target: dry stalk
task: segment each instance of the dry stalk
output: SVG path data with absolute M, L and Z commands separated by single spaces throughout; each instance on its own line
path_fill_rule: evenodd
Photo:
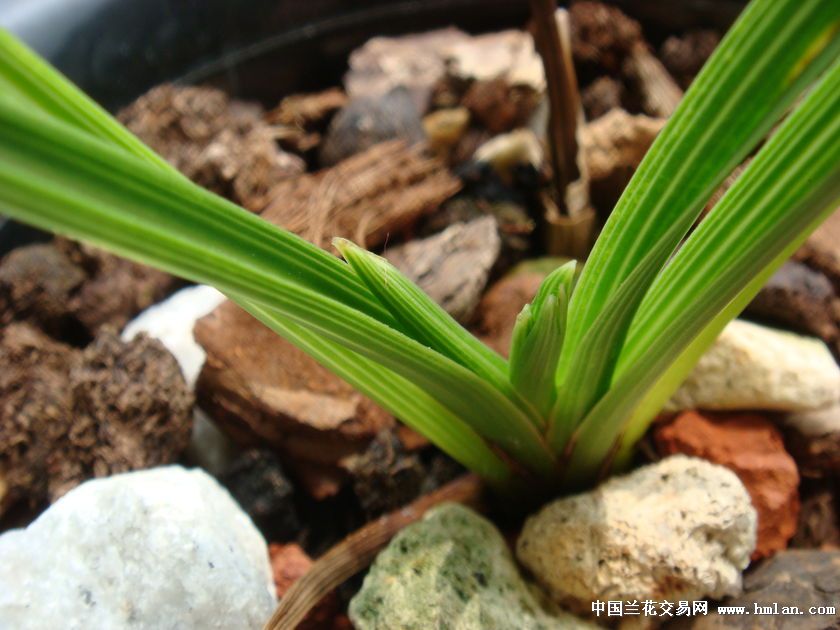
M 564 193 L 569 183 L 579 178 L 577 162 L 578 149 L 577 132 L 579 120 L 580 100 L 571 51 L 571 44 L 567 35 L 561 33 L 556 16 L 556 0 L 530 0 L 535 44 L 543 62 L 549 101 L 549 119 L 550 151 L 554 181 L 558 202 L 564 214 L 569 214 L 571 209 L 565 207 Z M 560 12 L 560 20 L 564 19 L 565 12 Z

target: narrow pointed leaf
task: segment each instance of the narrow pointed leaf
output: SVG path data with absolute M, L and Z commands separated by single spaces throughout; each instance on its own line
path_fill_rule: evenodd
M 449 314 L 384 258 L 369 252 L 344 239 L 333 239 L 333 244 L 369 289 L 390 312 L 410 336 L 471 370 L 501 390 L 509 390 L 506 376 L 507 368 L 504 359 L 476 338 L 453 319 Z
M 528 417 L 516 405 L 475 374 L 383 323 L 393 320 L 346 265 L 321 250 L 194 185 L 58 121 L 24 111 L 0 98 L 0 211 L 42 227 L 88 241 L 125 256 L 238 295 L 285 313 L 292 321 L 304 325 L 422 385 L 444 405 L 513 456 L 544 476 L 553 469 L 553 458 Z
M 816 222 L 807 228 L 795 239 L 758 275 L 712 320 L 705 327 L 701 332 L 671 364 L 658 380 L 646 393 L 623 429 L 621 434 L 613 468 L 621 469 L 628 463 L 636 444 L 668 401 L 687 377 L 706 350 L 711 346 L 728 323 L 742 312 L 776 271 L 780 268 L 801 245 L 807 237 L 822 221 L 821 216 Z
M 310 355 L 325 367 L 391 412 L 403 422 L 429 439 L 454 459 L 496 485 L 505 485 L 510 481 L 512 473 L 509 467 L 498 457 L 475 431 L 431 397 L 423 390 L 404 378 L 368 359 L 289 321 L 280 314 L 242 298 L 235 298 L 242 306 L 266 325 Z
M 510 363 L 510 381 L 523 398 L 529 400 L 542 417 L 546 417 L 556 397 L 554 372 L 562 344 L 566 305 L 554 296 L 549 296 L 536 317 L 528 304 L 517 319 L 513 335 Z
M 512 337 L 509 364 L 510 381 L 520 394 L 534 405 L 542 418 L 547 417 L 556 398 L 557 391 L 555 383 L 556 368 L 562 348 L 568 303 L 576 278 L 577 263 L 572 261 L 557 269 L 546 277 L 533 301 L 523 309 L 517 318 Z
M 96 103 L 9 32 L 0 27 L 0 93 L 10 98 L 19 99 L 22 105 L 35 108 L 114 144 L 166 170 L 177 172 L 163 159 L 145 145 Z
M 637 406 L 673 363 L 717 315 L 789 248 L 792 241 L 816 225 L 840 205 L 840 64 L 838 60 L 779 129 L 670 262 L 641 307 L 639 321 L 633 325 L 611 389 L 590 412 L 574 436 L 574 450 L 569 470 L 570 479 L 588 479 L 615 445 Z
M 661 264 L 661 249 L 668 247 L 667 240 L 663 239 L 642 260 L 617 291 L 611 295 L 606 306 L 574 352 L 568 352 L 568 346 L 563 348 L 557 373 L 558 393 L 557 400 L 549 419 L 548 441 L 556 453 L 563 452 L 570 436 L 583 418 L 610 387 L 614 369 L 626 332 L 638 306 L 644 295 L 643 290 L 648 278 Z
M 741 162 L 802 91 L 840 52 L 840 3 L 817 0 L 754 0 L 738 19 L 694 81 L 673 116 L 651 147 L 617 204 L 593 248 L 571 303 L 565 351 L 574 356 L 585 335 L 590 333 L 615 290 L 621 286 L 649 251 L 658 250 L 661 265 L 651 265 L 651 273 L 639 289 L 644 292 L 696 219 L 704 203 L 735 166 Z

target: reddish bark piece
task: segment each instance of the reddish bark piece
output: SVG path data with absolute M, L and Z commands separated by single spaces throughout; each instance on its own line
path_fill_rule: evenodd
M 294 582 L 307 573 L 314 562 L 300 546 L 294 543 L 289 544 L 269 544 L 269 553 L 277 597 L 282 599 Z M 311 610 L 297 627 L 300 630 L 314 630 L 318 628 L 345 628 L 342 624 L 344 616 L 338 613 L 339 603 L 334 591 L 326 596 Z
M 265 219 L 300 235 L 321 246 L 327 247 L 333 237 L 345 237 L 369 248 L 379 246 L 388 238 L 408 229 L 421 217 L 437 209 L 441 203 L 461 189 L 461 182 L 448 171 L 440 160 L 425 156 L 421 147 L 409 148 L 402 140 L 381 143 L 332 167 L 313 174 L 305 174 L 282 182 L 269 191 L 270 202 L 261 215 Z
M 421 434 L 407 426 L 401 424 L 395 429 L 396 436 L 400 441 L 404 449 L 409 452 L 421 450 L 429 446 L 430 444 L 429 440 Z
M 314 562 L 297 543 L 281 544 L 271 543 L 269 547 L 269 553 L 277 597 L 282 598 L 294 582 L 306 573 Z
M 789 541 L 796 531 L 800 505 L 798 492 L 799 476 L 794 460 L 784 448 L 781 432 L 769 419 L 756 414 L 714 414 L 686 411 L 667 424 L 656 426 L 654 435 L 658 450 L 664 455 L 680 453 L 703 458 L 730 469 L 737 474 L 748 491 L 758 514 L 758 536 L 756 548 L 752 556 L 753 560 L 770 556 L 787 547 Z
M 231 302 L 225 302 L 209 315 L 198 321 L 194 331 L 195 338 L 208 355 L 197 383 L 197 396 L 202 407 L 231 438 L 242 446 L 267 446 L 279 452 L 294 470 L 296 461 L 318 467 L 326 467 L 330 483 L 317 494 L 328 494 L 333 487 L 340 462 L 349 455 L 361 452 L 379 431 L 395 426 L 393 417 L 315 361 Z
M 337 495 L 347 480 L 347 472 L 335 465 L 319 464 L 300 459 L 291 459 L 287 464 L 296 481 L 304 490 L 307 494 L 317 501 L 321 501 Z

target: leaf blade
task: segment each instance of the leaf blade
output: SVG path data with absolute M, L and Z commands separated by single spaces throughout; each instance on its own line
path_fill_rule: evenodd
M 569 329 L 564 353 L 574 356 L 584 336 L 590 331 L 616 287 L 620 286 L 649 250 L 664 238 L 669 239 L 670 247 L 661 247 L 660 268 L 692 225 L 703 204 L 723 179 L 758 141 L 805 86 L 834 59 L 840 49 L 840 4 L 795 0 L 754 0 L 727 34 L 692 85 L 674 115 L 656 139 L 612 213 L 587 262 L 570 308 Z M 648 287 L 655 277 L 656 270 L 648 276 Z
M 607 456 L 632 413 L 650 389 L 712 321 L 734 301 L 791 246 L 791 242 L 816 225 L 840 204 L 840 61 L 836 62 L 791 116 L 782 125 L 667 266 L 640 309 L 641 321 L 633 326 L 610 391 L 596 405 L 579 428 L 569 470 L 571 478 L 585 478 L 595 473 L 594 467 Z M 718 234 L 727 230 L 729 247 L 723 247 Z M 668 309 L 665 313 L 656 312 L 666 301 Z

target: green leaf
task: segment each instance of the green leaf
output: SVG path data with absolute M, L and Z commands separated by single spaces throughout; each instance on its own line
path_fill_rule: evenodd
M 178 173 L 169 164 L 145 145 L 105 111 L 47 63 L 5 29 L 0 29 L 0 94 L 19 100 L 21 105 L 34 108 L 71 124 L 79 129 L 106 140 L 172 173 Z
M 206 283 L 285 313 L 290 320 L 316 331 L 416 382 L 483 435 L 544 476 L 554 469 L 553 457 L 525 413 L 484 380 L 384 323 L 394 321 L 345 264 L 323 251 L 196 186 L 56 120 L 29 113 L 0 99 L 0 209 L 13 217 L 96 244 L 114 252 L 199 282 Z
M 590 412 L 574 436 L 574 450 L 569 470 L 570 480 L 590 478 L 612 450 L 637 406 L 673 363 L 712 322 L 734 300 L 790 248 L 792 242 L 831 213 L 840 201 L 840 64 L 839 60 L 778 130 L 670 262 L 645 299 L 625 345 L 611 389 Z
M 276 276 L 327 294 L 390 325 L 394 320 L 343 262 L 308 242 L 273 225 L 171 172 L 59 121 L 28 110 L 0 97 L 0 153 L 9 197 L 16 192 L 18 206 L 32 208 L 22 219 L 47 229 L 82 238 L 81 225 L 92 231 L 90 237 L 103 247 L 164 249 L 168 258 L 180 258 L 202 276 L 202 258 L 217 261 L 219 273 L 234 274 L 224 270 L 226 256 L 238 256 L 242 267 L 257 275 Z M 98 207 L 96 220 L 86 211 L 68 212 L 64 204 Z M 140 232 L 157 235 L 161 243 L 135 243 Z M 8 214 L 15 217 L 20 212 L 8 201 Z M 190 253 L 181 247 L 195 248 Z
M 368 359 L 291 322 L 280 314 L 240 297 L 232 296 L 240 304 L 263 323 L 310 355 L 325 367 L 390 411 L 403 422 L 426 437 L 467 468 L 474 471 L 495 485 L 505 486 L 511 481 L 511 469 L 492 450 L 477 433 L 423 390 L 404 378 Z
M 612 295 L 574 354 L 563 351 L 557 371 L 559 395 L 549 418 L 548 442 L 557 453 L 565 451 L 570 436 L 586 414 L 609 388 L 613 374 L 613 367 L 619 355 L 628 325 L 644 295 L 643 290 L 649 276 L 660 263 L 659 259 L 662 249 L 669 247 L 667 239 L 662 239 L 642 260 L 621 286 Z
M 575 357 L 585 336 L 593 331 L 612 294 L 622 285 L 650 250 L 659 252 L 658 265 L 652 265 L 645 282 L 640 283 L 639 290 L 644 292 L 697 218 L 701 208 L 724 178 L 752 149 L 802 91 L 840 53 L 840 3 L 817 0 L 754 0 L 731 28 L 688 91 L 674 115 L 651 147 L 609 218 L 587 262 L 571 303 L 564 353 Z
M 711 346 L 728 323 L 740 314 L 771 277 L 790 257 L 802 244 L 810 234 L 824 220 L 821 216 L 788 244 L 782 252 L 758 275 L 722 310 L 705 327 L 672 363 L 646 393 L 626 424 L 619 439 L 614 469 L 621 469 L 627 466 L 637 442 L 645 433 L 657 415 L 687 377 L 706 350 Z
M 573 291 L 577 267 L 576 262 L 572 261 L 557 269 L 546 277 L 533 301 L 523 309 L 517 318 L 512 337 L 509 365 L 510 381 L 523 398 L 528 399 L 538 411 L 541 418 L 546 418 L 556 398 L 555 371 L 562 347 L 568 300 Z
M 510 388 L 507 378 L 507 365 L 503 358 L 477 339 L 454 320 L 450 315 L 385 259 L 361 248 L 346 239 L 336 238 L 332 242 L 358 276 L 401 325 L 402 329 L 415 339 L 466 367 L 501 390 L 510 393 Z

